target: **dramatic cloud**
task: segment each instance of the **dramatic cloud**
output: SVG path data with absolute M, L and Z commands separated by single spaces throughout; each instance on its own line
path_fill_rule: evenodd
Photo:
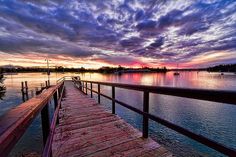
M 195 67 L 198 65 L 202 67 L 214 64 L 223 63 L 233 63 L 236 59 L 236 0 L 167 0 L 163 1 L 151 0 L 74 0 L 67 1 L 63 0 L 0 0 L 0 53 L 2 57 L 1 64 L 13 64 L 11 60 L 7 59 L 14 54 L 18 56 L 19 61 L 14 63 L 24 62 L 24 58 L 28 63 L 33 65 L 38 63 L 38 61 L 31 62 L 35 56 L 35 60 L 50 57 L 56 61 L 63 60 L 63 65 L 96 67 L 106 65 L 147 66 L 172 66 L 180 62 L 180 66 Z

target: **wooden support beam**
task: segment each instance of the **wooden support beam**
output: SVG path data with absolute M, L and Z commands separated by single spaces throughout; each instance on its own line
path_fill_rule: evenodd
M 148 114 L 149 112 L 149 92 L 145 91 L 144 90 L 143 101 L 143 112 Z M 143 136 L 144 138 L 148 138 L 148 133 L 149 123 L 149 119 L 147 115 L 143 115 Z
M 112 86 L 112 100 L 113 98 L 112 103 L 112 114 L 115 114 L 115 88 L 116 87 Z
M 49 112 L 49 108 L 48 110 L 49 105 L 47 103 L 42 110 L 41 113 L 42 130 L 43 134 L 43 144 L 45 145 L 47 140 L 48 134 L 49 136 L 50 129 L 50 125 Z
M 100 84 L 98 84 L 98 102 L 100 105 Z
M 91 99 L 93 96 L 93 92 L 92 89 L 93 91 L 93 86 L 91 82 L 90 85 Z

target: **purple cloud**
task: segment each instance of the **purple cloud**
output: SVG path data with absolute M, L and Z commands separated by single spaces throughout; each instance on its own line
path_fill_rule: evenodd
M 133 56 L 152 58 L 161 63 L 178 62 L 185 60 L 191 61 L 191 59 L 206 52 L 219 51 L 225 51 L 230 52 L 232 56 L 236 56 L 236 22 L 235 18 L 236 14 L 236 4 L 234 0 L 201 1 L 186 1 L 178 2 L 170 0 L 165 1 L 147 0 L 124 0 L 124 2 L 112 0 L 106 0 L 102 1 L 96 0 L 79 1 L 75 0 L 68 1 L 60 0 L 32 0 L 28 1 L 22 0 L 2 0 L 0 7 L 0 52 L 11 53 L 28 53 L 33 52 L 55 54 L 63 54 L 81 57 L 94 57 L 106 53 L 106 57 L 102 60 L 113 61 L 119 53 L 127 54 L 127 62 L 133 62 Z M 217 62 L 228 62 L 223 59 Z

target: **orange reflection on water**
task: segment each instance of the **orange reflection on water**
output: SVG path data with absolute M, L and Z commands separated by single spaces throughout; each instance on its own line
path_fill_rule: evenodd
M 180 76 L 174 76 L 172 71 L 165 73 L 124 73 L 120 75 L 112 74 L 90 73 L 51 73 L 50 80 L 51 84 L 55 84 L 57 80 L 64 76 L 79 76 L 83 79 L 87 80 L 102 81 L 114 82 L 125 83 L 137 84 L 150 85 L 162 86 L 181 87 L 194 88 L 217 89 L 236 89 L 235 78 L 236 80 L 236 74 L 226 74 L 222 76 L 218 73 L 196 72 L 180 72 Z M 11 88 L 20 88 L 22 81 L 28 81 L 29 88 L 32 88 L 38 86 L 48 80 L 48 77 L 46 73 L 19 73 L 17 74 L 5 74 L 6 79 L 4 82 L 8 89 Z

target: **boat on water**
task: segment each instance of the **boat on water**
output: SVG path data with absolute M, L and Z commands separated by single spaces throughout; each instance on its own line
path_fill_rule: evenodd
M 181 74 L 178 72 L 174 72 L 175 77 L 176 76 Z
M 178 72 L 178 68 L 179 64 L 177 64 L 177 71 L 172 74 L 175 76 L 177 76 L 181 74 Z

